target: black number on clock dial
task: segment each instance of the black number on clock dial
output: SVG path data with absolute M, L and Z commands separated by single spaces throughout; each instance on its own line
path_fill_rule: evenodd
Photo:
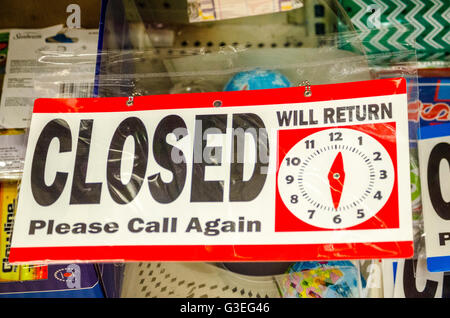
M 342 135 L 342 133 L 340 132 L 333 132 L 329 134 L 330 138 L 330 141 L 341 141 L 343 140 Z

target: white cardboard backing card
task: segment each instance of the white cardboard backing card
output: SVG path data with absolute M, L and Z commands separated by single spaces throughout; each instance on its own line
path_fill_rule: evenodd
M 9 34 L 8 53 L 2 93 L 0 101 L 0 128 L 29 128 L 31 116 L 35 99 L 46 97 L 90 97 L 93 87 L 97 52 L 98 30 L 74 29 L 63 30 L 62 24 L 42 29 L 11 29 Z M 61 31 L 74 42 L 63 42 L 56 40 L 46 40 L 53 37 Z

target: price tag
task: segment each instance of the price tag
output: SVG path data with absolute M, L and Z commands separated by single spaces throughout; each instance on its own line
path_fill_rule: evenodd
M 122 260 L 129 261 L 282 261 L 412 257 L 413 251 L 408 134 L 408 111 L 405 79 L 398 78 L 339 84 L 311 86 L 309 96 L 302 87 L 247 91 L 146 96 L 133 98 L 40 99 L 35 103 L 10 257 L 10 262 L 60 262 L 64 260 L 100 261 Z
M 425 127 L 421 127 L 420 134 L 420 139 L 418 144 L 419 150 L 419 157 L 422 199 L 426 250 L 428 270 L 432 272 L 441 271 L 450 271 L 450 185 L 448 181 L 450 177 L 450 123 L 446 123 Z

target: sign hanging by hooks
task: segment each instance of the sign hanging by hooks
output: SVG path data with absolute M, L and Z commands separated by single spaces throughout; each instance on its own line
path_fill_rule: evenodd
M 406 80 L 399 78 L 326 85 L 314 85 L 314 94 L 305 97 L 305 88 L 299 87 L 246 91 L 140 96 L 133 97 L 132 103 L 126 98 L 38 99 L 34 108 L 9 262 L 114 261 L 285 261 L 370 258 L 404 258 L 413 256 Z

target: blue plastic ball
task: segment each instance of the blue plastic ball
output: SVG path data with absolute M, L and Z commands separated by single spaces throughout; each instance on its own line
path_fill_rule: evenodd
M 292 86 L 290 82 L 284 75 L 277 71 L 256 69 L 257 70 L 246 71 L 238 73 L 232 77 L 226 85 L 224 91 L 255 90 L 260 89 L 283 88 Z

